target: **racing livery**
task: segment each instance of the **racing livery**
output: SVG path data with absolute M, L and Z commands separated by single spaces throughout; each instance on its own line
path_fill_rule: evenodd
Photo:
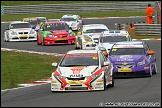
M 52 92 L 57 91 L 83 91 L 102 90 L 106 90 L 107 86 L 113 87 L 114 85 L 114 79 L 112 69 L 113 71 L 113 67 L 109 60 L 105 57 L 101 51 L 93 50 L 73 50 L 69 51 L 64 55 L 59 64 L 57 64 L 57 62 L 52 63 L 52 66 L 58 67 L 57 68 L 52 74 L 51 86 L 51 90 Z
M 7 27 L 5 32 L 4 33 L 4 40 L 5 42 L 12 41 L 36 41 L 37 39 L 37 34 L 35 30 L 31 27 L 30 23 L 26 22 L 16 21 L 15 22 L 11 22 Z
M 131 41 L 132 40 L 128 32 L 124 30 L 110 30 L 108 31 L 103 31 L 100 37 L 99 36 L 99 41 L 97 46 L 95 46 L 96 51 L 97 50 L 99 50 L 103 49 L 103 46 L 105 48 L 108 53 L 109 53 L 109 52 L 111 48 L 116 42 L 125 41 Z
M 65 21 L 66 22 L 68 26 L 72 28 L 72 30 L 78 30 L 82 27 L 83 23 L 83 22 L 82 18 L 78 15 L 70 14 L 65 14 L 67 15 L 63 15 L 60 19 L 60 21 Z
M 48 45 L 63 44 L 75 44 L 76 39 L 75 34 L 69 27 L 65 22 L 61 21 L 51 21 L 49 22 L 45 22 L 40 28 L 40 29 L 37 34 L 37 44 L 40 45 Z
M 114 68 L 113 72 L 115 77 L 127 77 L 144 76 L 152 76 L 152 74 L 156 74 L 157 72 L 156 59 L 154 55 L 154 51 L 150 50 L 149 46 L 144 43 L 145 42 L 139 41 L 124 41 L 126 42 L 122 41 L 124 42 L 117 42 L 117 43 L 113 45 L 112 49 L 111 49 L 109 54 L 108 57 L 113 64 Z
M 98 40 L 100 36 L 103 31 L 108 31 L 109 30 L 107 26 L 103 24 L 86 24 L 88 25 L 83 25 L 81 29 L 78 31 L 77 35 L 87 35 L 91 36 L 96 44 L 98 44 Z

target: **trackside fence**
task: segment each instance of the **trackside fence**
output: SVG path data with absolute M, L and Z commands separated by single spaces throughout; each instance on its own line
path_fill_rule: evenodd
M 146 8 L 148 3 L 151 3 L 154 8 L 156 6 L 155 1 L 139 2 L 126 2 L 118 1 L 120 2 L 108 3 L 79 3 L 71 4 L 52 4 L 34 5 L 28 5 L 10 6 L 4 6 L 4 13 L 7 14 L 47 14 L 63 12 L 96 12 L 103 12 L 120 11 L 145 11 L 145 7 Z

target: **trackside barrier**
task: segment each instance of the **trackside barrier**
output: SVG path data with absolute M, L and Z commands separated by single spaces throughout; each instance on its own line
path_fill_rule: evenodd
M 140 36 L 150 36 L 148 35 L 153 36 L 161 36 L 161 24 L 134 24 L 135 35 Z
M 146 8 L 148 3 L 152 4 L 153 7 L 155 7 L 155 1 L 151 1 L 143 2 L 145 1 L 139 2 L 126 2 L 118 1 L 120 2 L 108 3 L 79 3 L 75 2 L 72 4 L 51 4 L 33 5 L 27 5 L 9 6 L 4 6 L 5 12 L 5 14 L 48 14 L 64 12 L 66 13 L 69 12 L 103 12 L 120 11 L 145 11 L 145 7 Z

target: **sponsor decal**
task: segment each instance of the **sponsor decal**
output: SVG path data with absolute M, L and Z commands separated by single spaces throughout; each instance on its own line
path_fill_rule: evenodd
M 70 75 L 70 77 L 83 77 L 83 74 L 72 74 L 74 75 Z
M 70 69 L 73 71 L 73 74 L 80 74 L 80 71 L 84 68 L 82 67 L 74 67 Z

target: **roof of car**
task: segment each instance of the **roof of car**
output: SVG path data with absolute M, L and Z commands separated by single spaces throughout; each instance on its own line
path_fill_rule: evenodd
M 24 22 L 18 21 L 14 21 L 9 24 L 11 24 L 22 23 L 30 23 L 28 22 Z
M 106 30 L 108 31 L 104 31 L 102 32 L 103 36 L 121 36 L 119 35 L 123 36 L 126 36 L 130 34 L 126 31 L 124 30 Z
M 62 18 L 71 17 L 73 18 L 76 17 L 78 16 L 74 14 L 65 14 L 67 15 L 63 15 Z
M 49 24 L 60 23 L 61 24 L 62 23 L 66 23 L 63 21 L 48 21 L 46 22 L 45 23 L 45 24 Z
M 76 53 L 74 54 L 79 53 L 98 53 L 98 50 L 86 50 L 82 49 L 80 50 L 71 50 L 66 53 L 69 54 L 73 54 Z
M 93 29 L 91 28 L 96 29 L 107 29 L 108 31 L 108 27 L 106 25 L 102 24 L 85 24 L 87 25 L 83 25 L 83 28 L 84 30 L 89 29 Z
M 125 45 L 135 45 L 139 44 L 140 45 L 144 43 L 143 41 L 124 41 L 115 43 L 116 44 L 120 45 L 118 44 Z

